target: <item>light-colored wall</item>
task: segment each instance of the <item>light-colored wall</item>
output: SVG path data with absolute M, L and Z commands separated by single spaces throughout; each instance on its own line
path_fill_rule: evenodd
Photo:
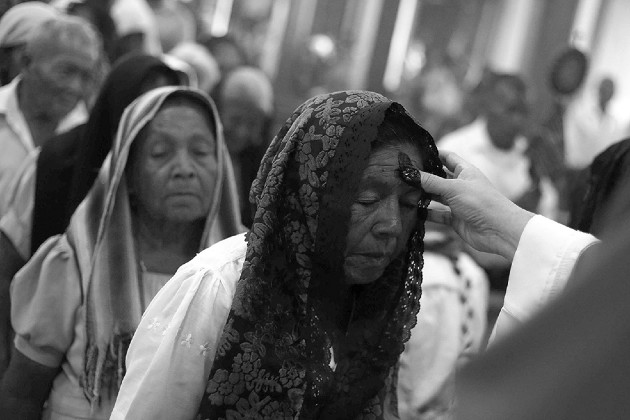
M 591 83 L 605 74 L 611 75 L 616 82 L 617 90 L 611 106 L 611 111 L 621 119 L 626 125 L 630 120 L 630 0 L 608 0 L 605 4 L 595 43 L 592 52 L 592 63 L 589 78 Z

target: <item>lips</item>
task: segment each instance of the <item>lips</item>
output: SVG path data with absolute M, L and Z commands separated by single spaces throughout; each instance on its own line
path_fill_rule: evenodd
M 382 266 L 387 265 L 390 261 L 390 254 L 381 252 L 371 252 L 367 253 L 359 253 L 353 254 L 357 257 L 363 260 L 367 264 L 377 266 Z

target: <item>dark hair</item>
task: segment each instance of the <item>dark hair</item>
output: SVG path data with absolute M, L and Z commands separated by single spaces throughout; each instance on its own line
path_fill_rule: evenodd
M 588 70 L 588 58 L 585 53 L 574 47 L 570 47 L 559 54 L 552 64 L 549 76 L 549 84 L 553 91 L 562 95 L 568 95 L 574 93 L 583 83 Z M 569 65 L 573 65 L 576 73 L 569 76 L 574 78 L 570 81 L 565 78 L 567 74 L 565 72 Z
M 500 84 L 506 84 L 518 91 L 519 93 L 524 95 L 527 90 L 527 86 L 525 82 L 521 76 L 515 74 L 507 73 L 495 73 L 490 79 L 489 87 L 492 95 L 493 90 L 497 88 Z
M 372 150 L 375 151 L 391 146 L 408 145 L 415 147 L 418 151 L 422 159 L 423 167 L 427 167 L 428 161 L 427 152 L 423 150 L 423 144 L 427 144 L 433 141 L 433 137 L 408 115 L 395 109 L 391 109 L 386 112 L 384 120 L 379 126 L 376 139 L 372 143 Z

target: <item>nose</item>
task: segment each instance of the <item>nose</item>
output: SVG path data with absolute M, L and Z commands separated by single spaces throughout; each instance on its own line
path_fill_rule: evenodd
M 66 79 L 65 88 L 70 92 L 75 95 L 79 96 L 84 93 L 84 92 L 89 85 L 89 80 L 87 80 L 87 76 L 85 76 L 79 73 L 74 73 Z
M 195 173 L 193 160 L 187 150 L 179 150 L 176 155 L 174 160 L 173 173 L 174 177 L 179 178 L 192 178 Z
M 382 202 L 377 212 L 376 219 L 373 230 L 375 235 L 380 238 L 397 238 L 402 232 L 402 220 L 400 206 L 397 199 L 393 198 Z

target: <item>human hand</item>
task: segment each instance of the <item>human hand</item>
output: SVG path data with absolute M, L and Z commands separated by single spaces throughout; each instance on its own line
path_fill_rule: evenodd
M 446 208 L 437 208 L 430 206 L 428 210 L 428 220 L 452 226 L 464 241 L 477 250 L 501 255 L 511 262 L 525 226 L 534 214 L 521 208 L 502 195 L 478 169 L 454 153 L 441 151 L 440 156 L 447 172 L 446 179 L 425 172 L 421 173 L 422 188 L 427 192 L 433 194 L 436 201 L 448 207 Z

